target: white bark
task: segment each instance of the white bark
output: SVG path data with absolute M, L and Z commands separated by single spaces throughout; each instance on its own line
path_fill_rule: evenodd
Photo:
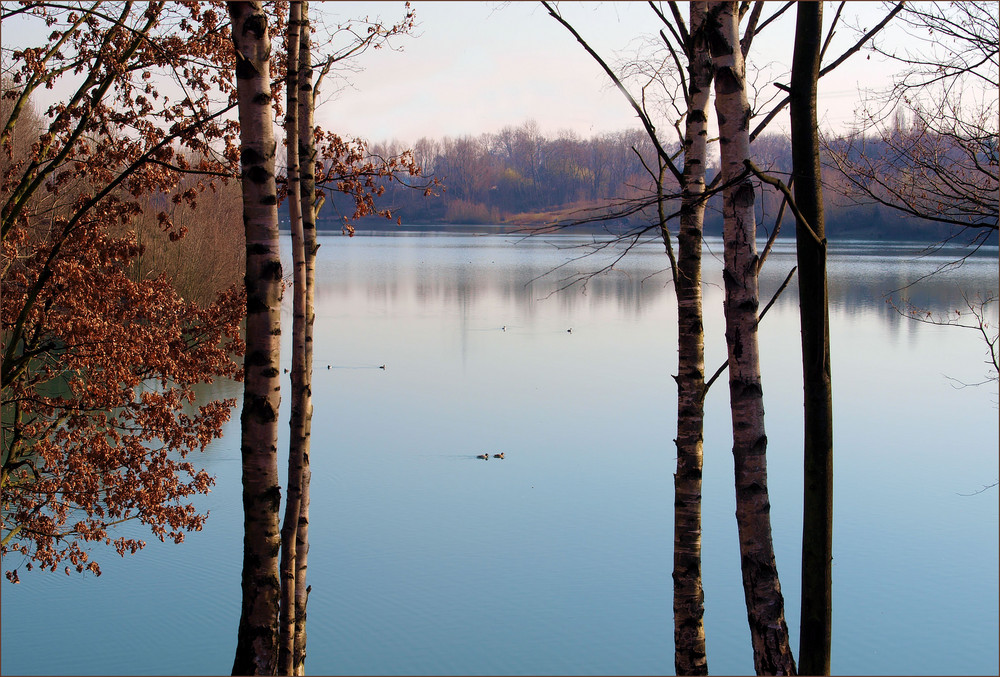
M 754 188 L 743 162 L 750 157 L 749 130 L 750 109 L 746 93 L 745 66 L 739 40 L 737 2 L 711 2 L 709 13 L 709 39 L 715 67 L 716 111 L 720 128 L 721 166 L 724 184 L 724 272 L 726 335 L 728 349 L 737 514 L 744 588 L 757 674 L 795 674 L 795 662 L 789 646 L 783 602 L 772 543 L 767 482 L 763 396 L 758 347 L 758 259 L 755 240 Z
M 246 282 L 247 304 L 244 403 L 241 419 L 242 433 L 244 528 L 243 598 L 236 656 L 233 671 L 237 674 L 273 674 L 275 670 L 279 592 L 278 569 L 280 488 L 277 471 L 278 412 L 280 403 L 280 314 L 282 279 L 279 244 L 276 185 L 274 176 L 275 142 L 271 126 L 270 51 L 266 16 L 259 2 L 231 2 L 229 6 L 236 59 L 236 73 L 241 130 L 243 207 L 246 236 Z

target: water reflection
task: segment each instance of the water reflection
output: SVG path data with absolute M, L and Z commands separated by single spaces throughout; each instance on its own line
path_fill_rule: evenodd
M 568 236 L 541 236 L 534 238 L 465 235 L 424 235 L 420 238 L 359 235 L 353 239 L 329 237 L 321 261 L 318 300 L 343 295 L 372 304 L 428 308 L 453 307 L 466 318 L 474 316 L 477 304 L 509 306 L 514 314 L 530 319 L 538 302 L 550 302 L 571 313 L 582 307 L 593 313 L 613 312 L 636 320 L 673 299 L 671 281 L 661 243 L 654 241 L 645 242 L 616 263 L 623 250 L 612 246 L 584 257 L 594 247 L 591 238 Z M 996 289 L 997 249 L 985 248 L 959 266 L 933 274 L 963 255 L 957 248 L 926 255 L 924 245 L 848 242 L 831 245 L 828 267 L 828 279 L 831 313 L 869 313 L 893 325 L 899 316 L 886 299 L 900 303 L 903 298 L 938 314 L 965 306 L 962 294 Z M 795 265 L 794 244 L 780 241 L 773 250 L 759 278 L 764 303 Z M 706 241 L 704 275 L 707 313 L 721 290 L 721 240 Z M 798 304 L 794 278 L 777 305 Z
M 661 674 L 672 670 L 670 564 L 676 342 L 673 294 L 661 244 L 645 244 L 585 287 L 553 294 L 563 276 L 605 266 L 610 256 L 572 262 L 587 239 L 455 235 L 323 237 L 318 262 L 309 621 L 309 672 L 320 674 Z M 837 446 L 834 673 L 989 673 L 997 666 L 997 525 L 996 493 L 971 499 L 957 495 L 994 480 L 997 475 L 995 394 L 953 389 L 942 373 L 963 378 L 980 366 L 980 339 L 969 333 L 908 322 L 886 307 L 882 296 L 936 265 L 866 244 L 834 248 L 830 268 Z M 211 512 L 205 529 L 180 546 L 153 544 L 133 559 L 103 558 L 101 579 L 33 576 L 3 590 L 3 666 L 13 674 L 221 674 L 230 671 L 238 615 L 242 548 L 238 413 L 202 459 L 218 483 L 198 504 Z M 761 325 L 769 475 L 777 555 L 793 638 L 796 631 L 801 516 L 801 388 L 797 296 L 792 285 Z M 713 673 L 752 673 L 735 529 L 727 394 L 723 383 L 708 392 L 705 440 L 704 569 L 708 647 Z M 948 311 L 962 302 L 958 287 L 996 289 L 996 252 L 919 286 L 934 311 Z M 706 366 L 713 370 L 723 359 L 721 262 L 705 257 Z M 762 295 L 773 293 L 795 261 L 791 246 L 782 243 L 762 274 Z M 204 387 L 205 397 L 240 397 L 242 384 L 219 383 Z M 503 451 L 505 460 L 476 461 L 476 455 Z M 290 332 L 285 331 L 282 360 L 290 363 Z M 930 623 L 937 617 L 964 619 L 962 623 Z

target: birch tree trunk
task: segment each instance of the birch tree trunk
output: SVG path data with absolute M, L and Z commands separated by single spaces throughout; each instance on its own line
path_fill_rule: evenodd
M 832 603 L 833 448 L 833 416 L 825 233 L 816 104 L 822 32 L 822 3 L 801 3 L 797 3 L 797 18 L 791 78 L 790 108 L 794 195 L 801 219 L 797 220 L 796 234 L 804 392 L 804 480 L 801 607 L 799 665 L 804 674 L 823 675 L 830 673 Z
M 315 98 L 312 83 L 312 74 L 309 3 L 304 0 L 301 4 L 297 77 L 297 137 L 299 169 L 299 189 L 303 242 L 304 295 L 302 299 L 304 320 L 303 337 L 303 380 L 301 385 L 303 420 L 300 470 L 300 496 L 295 538 L 295 632 L 292 674 L 303 675 L 306 655 L 306 608 L 310 586 L 306 584 L 309 544 L 308 539 L 311 471 L 310 464 L 312 406 L 311 387 L 313 367 L 313 330 L 315 318 L 315 261 L 318 248 L 316 233 L 315 161 L 317 156 L 313 134 Z
M 233 674 L 275 674 L 277 623 L 280 587 L 278 573 L 280 489 L 277 470 L 277 427 L 280 398 L 280 312 L 282 285 L 275 176 L 275 142 L 271 126 L 270 51 L 266 16 L 259 2 L 229 2 L 234 47 L 241 140 L 243 209 L 246 238 L 246 289 L 247 303 L 244 402 L 241 416 L 244 523 L 244 553 L 242 579 L 242 606 Z
M 293 334 L 292 339 L 290 431 L 287 482 L 287 497 L 281 535 L 281 601 L 279 617 L 279 674 L 292 675 L 295 650 L 295 594 L 298 586 L 296 572 L 296 543 L 301 504 L 301 481 L 303 450 L 306 440 L 306 420 L 308 412 L 308 381 L 305 356 L 306 328 L 305 306 L 306 288 L 305 260 L 300 202 L 298 140 L 298 88 L 299 46 L 301 22 L 301 2 L 294 0 L 289 4 L 289 16 L 286 35 L 287 50 L 286 59 L 286 117 L 285 126 L 287 167 L 286 171 L 293 260 Z
M 707 7 L 705 1 L 692 3 L 690 35 L 674 3 L 670 9 L 677 26 L 670 30 L 678 39 L 689 62 L 686 92 L 687 104 L 683 171 L 678 171 L 663 148 L 645 109 L 630 94 L 616 74 L 554 7 L 542 1 L 550 15 L 566 27 L 600 65 L 633 107 L 658 152 L 657 205 L 662 237 L 670 260 L 678 303 L 678 399 L 677 470 L 675 474 L 674 589 L 674 627 L 675 667 L 678 674 L 707 674 L 704 623 L 704 596 L 701 577 L 701 498 L 705 384 L 704 371 L 704 340 L 701 287 L 701 263 L 707 141 L 707 109 L 714 65 L 708 48 L 704 28 Z M 677 260 L 673 255 L 664 209 L 663 176 L 668 167 L 681 185 L 681 210 Z M 654 5 L 654 9 L 663 22 L 670 25 L 669 19 Z
M 688 97 L 685 127 L 683 179 L 675 289 L 678 303 L 678 350 L 677 469 L 674 476 L 675 492 L 673 599 L 674 623 L 675 669 L 678 675 L 707 674 L 701 556 L 701 516 L 705 379 L 701 265 L 707 142 L 707 111 L 714 68 L 703 31 L 708 3 L 701 1 L 690 3 L 690 38 L 688 46 Z
M 708 18 L 708 39 L 715 66 L 716 110 L 720 128 L 721 166 L 725 188 L 723 193 L 725 314 L 734 445 L 736 507 L 745 598 L 757 674 L 795 674 L 795 662 L 790 649 L 783 602 L 772 543 L 767 482 L 763 397 L 759 359 L 757 313 L 759 304 L 755 234 L 754 189 L 743 163 L 749 156 L 749 106 L 746 93 L 745 66 L 739 39 L 737 2 L 711 2 Z

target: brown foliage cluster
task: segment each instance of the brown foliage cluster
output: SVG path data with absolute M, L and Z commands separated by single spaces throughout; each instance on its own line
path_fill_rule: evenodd
M 366 216 L 376 216 L 392 220 L 393 210 L 375 205 L 376 201 L 386 192 L 386 184 L 418 189 L 424 196 L 432 195 L 440 183 L 435 179 L 420 180 L 425 174 L 410 150 L 386 153 L 371 150 L 367 142 L 359 138 L 347 139 L 334 132 L 316 126 L 312 132 L 316 155 L 313 173 L 316 190 L 316 213 L 320 210 L 329 194 L 336 193 L 346 196 L 351 205 L 351 210 L 341 215 L 343 233 L 354 235 L 353 222 Z M 350 62 L 371 49 L 394 49 L 394 39 L 412 34 L 416 15 L 409 2 L 405 2 L 402 16 L 396 23 L 388 23 L 379 18 L 366 17 L 343 22 L 326 28 L 323 39 L 310 38 L 318 47 L 317 54 L 311 54 L 311 69 L 317 72 L 311 95 L 315 98 L 327 76 L 336 69 L 353 70 Z M 269 15 L 275 20 L 269 23 L 269 32 L 272 37 L 279 34 L 284 38 L 287 3 L 277 5 Z M 275 56 L 270 63 L 280 83 L 286 76 L 287 59 Z M 280 200 L 287 197 L 287 176 L 277 176 Z M 272 102 L 276 121 L 283 115 L 281 97 L 275 96 Z M 316 32 L 316 23 L 310 23 L 310 32 Z
M 376 206 L 376 199 L 385 193 L 387 184 L 395 184 L 407 189 L 416 189 L 425 197 L 432 195 L 440 184 L 438 179 L 427 179 L 415 184 L 407 179 L 420 179 L 423 175 L 423 168 L 417 163 L 412 149 L 383 155 L 370 152 L 368 144 L 360 139 L 346 140 L 334 133 L 317 128 L 315 137 L 319 159 L 315 169 L 317 196 L 321 201 L 325 190 L 331 190 L 348 196 L 353 202 L 354 210 L 350 216 L 342 216 L 344 233 L 354 235 L 353 221 L 369 215 L 393 219 L 393 209 Z M 401 217 L 396 215 L 397 224 L 401 224 Z
M 197 492 L 206 492 L 213 480 L 184 459 L 189 450 L 202 449 L 219 434 L 235 402 L 223 399 L 192 408 L 195 384 L 240 374 L 231 354 L 242 350 L 238 334 L 242 311 L 238 288 L 225 293 L 215 304 L 203 308 L 181 300 L 163 277 L 135 282 L 129 278 L 127 264 L 139 251 L 134 239 L 111 237 L 94 228 L 76 230 L 53 267 L 55 272 L 25 320 L 19 344 L 8 344 L 3 367 L 4 449 L 3 484 L 4 558 L 17 551 L 28 557 L 27 570 L 36 565 L 54 570 L 65 559 L 78 570 L 101 571 L 77 541 L 111 541 L 108 526 L 129 519 L 140 519 L 159 538 L 181 541 L 185 530 L 200 530 L 205 518 L 183 499 Z M 2 315 L 5 332 L 14 325 L 27 291 L 47 257 L 45 249 L 33 247 L 21 229 L 3 241 L 4 257 L 18 260 L 5 277 Z M 120 555 L 143 547 L 142 540 L 118 537 L 112 542 Z M 6 575 L 16 581 L 16 569 Z
M 3 50 L 5 78 L 0 106 L 0 203 L 2 207 L 3 427 L 2 554 L 23 554 L 24 568 L 100 570 L 85 551 L 88 542 L 112 543 L 121 554 L 143 547 L 141 539 L 113 538 L 109 528 L 127 519 L 145 522 L 157 538 L 180 541 L 185 531 L 200 528 L 205 518 L 190 503 L 191 494 L 207 491 L 213 480 L 185 458 L 218 436 L 235 403 L 232 399 L 194 405 L 194 386 L 221 378 L 241 378 L 236 358 L 244 348 L 239 334 L 246 303 L 241 283 L 243 238 L 238 185 L 240 154 L 232 41 L 224 2 L 76 3 L 29 2 L 3 7 L 5 33 L 12 17 L 44 24 L 49 32 L 43 45 Z M 410 153 L 386 158 L 369 153 L 366 144 L 317 129 L 317 202 L 333 190 L 354 200 L 353 219 L 366 214 L 393 215 L 375 205 L 384 188 L 376 181 L 420 174 Z M 387 26 L 367 20 L 337 26 L 328 37 L 329 57 L 315 63 L 319 80 L 345 60 L 412 30 L 414 12 L 407 6 L 401 21 Z M 60 86 L 69 92 L 62 100 L 36 113 L 32 107 L 33 93 Z M 278 2 L 267 28 L 273 41 L 284 35 L 287 3 Z M 282 115 L 280 96 L 271 101 L 276 119 Z M 275 85 L 285 77 L 279 67 Z
M 146 524 L 156 538 L 181 541 L 186 531 L 200 529 L 206 516 L 197 512 L 189 497 L 208 491 L 213 479 L 185 458 L 218 436 L 236 401 L 222 400 L 194 405 L 194 386 L 221 378 L 239 378 L 240 328 L 244 304 L 241 287 L 233 287 L 201 305 L 183 300 L 166 276 L 153 270 L 140 271 L 146 249 L 140 241 L 140 221 L 152 222 L 168 241 L 181 240 L 188 228 L 173 221 L 179 206 L 188 212 L 216 188 L 210 177 L 232 176 L 238 157 L 235 122 L 223 118 L 234 98 L 226 65 L 233 60 L 221 4 L 190 3 L 99 4 L 83 9 L 51 3 L 27 4 L 4 12 L 4 18 L 27 14 L 51 28 L 47 45 L 14 51 L 3 96 L 2 259 L 3 383 L 2 554 L 13 567 L 20 553 L 25 568 L 101 571 L 85 550 L 90 541 L 113 545 L 120 555 L 142 548 L 142 539 L 111 536 L 111 526 L 130 519 Z M 31 94 L 39 88 L 52 88 L 63 75 L 75 75 L 73 93 L 36 116 L 31 110 Z M 5 573 L 11 581 L 19 578 L 16 568 Z

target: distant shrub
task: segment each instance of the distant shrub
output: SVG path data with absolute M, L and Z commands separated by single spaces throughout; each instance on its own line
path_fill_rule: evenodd
M 494 224 L 500 222 L 500 215 L 497 207 L 489 207 L 485 204 L 472 202 L 462 199 L 448 200 L 445 216 L 445 220 L 450 223 L 483 224 Z

